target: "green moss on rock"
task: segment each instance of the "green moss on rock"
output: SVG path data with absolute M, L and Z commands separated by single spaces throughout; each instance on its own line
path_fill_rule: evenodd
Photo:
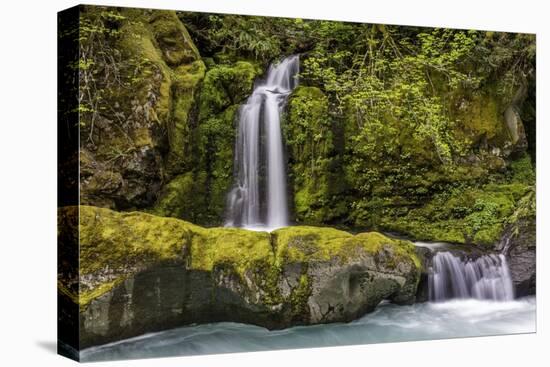
M 234 228 L 212 228 L 196 234 L 193 240 L 194 244 L 192 248 L 191 259 L 191 268 L 208 271 L 212 271 L 216 266 L 227 265 L 235 269 L 239 275 L 243 276 L 248 271 L 253 271 L 263 263 L 269 266 L 273 263 L 274 255 L 271 248 L 269 234 L 265 232 L 260 232 L 250 231 Z
M 510 165 L 511 180 L 515 182 L 520 182 L 529 185 L 534 185 L 536 180 L 536 172 L 530 157 L 526 152 L 520 158 L 511 162 Z
M 137 70 L 142 73 L 133 77 L 137 81 L 142 80 L 140 84 L 121 90 L 113 98 L 113 102 L 125 108 L 135 108 L 135 103 L 130 102 L 137 97 L 141 99 L 148 116 L 154 121 L 160 123 L 168 134 L 168 154 L 165 165 L 166 175 L 172 176 L 183 172 L 189 168 L 190 134 L 193 107 L 197 98 L 198 90 L 205 73 L 205 67 L 197 49 L 184 26 L 173 11 L 154 11 L 149 15 L 133 12 L 127 16 L 135 21 L 124 22 L 120 30 L 120 36 L 116 48 L 120 49 L 125 58 L 138 65 Z
M 87 102 L 86 111 L 81 114 L 81 151 L 87 150 L 89 164 L 81 181 L 83 203 L 120 209 L 152 207 L 163 183 L 191 170 L 193 161 L 191 132 L 196 124 L 199 88 L 205 73 L 205 66 L 196 47 L 183 24 L 173 11 L 82 6 L 81 21 L 83 25 L 82 44 L 89 51 L 82 54 L 81 67 L 89 72 L 81 86 L 95 102 Z M 105 171 L 121 176 L 115 189 L 97 190 L 99 177 Z
M 147 25 L 147 19 L 142 13 L 139 18 L 141 21 L 125 22 L 122 26 L 119 33 L 120 37 L 115 47 L 120 50 L 124 58 L 132 62 L 141 66 L 140 70 L 143 74 L 135 76 L 135 80 L 145 77 L 142 85 L 136 86 L 118 91 L 112 102 L 118 103 L 122 108 L 131 108 L 130 100 L 136 96 L 140 96 L 143 99 L 147 98 L 148 90 L 150 85 L 155 85 L 158 95 L 155 106 L 155 113 L 159 121 L 166 121 L 169 117 L 171 98 L 170 94 L 171 76 L 170 68 L 166 64 L 163 59 L 161 50 L 158 48 L 153 35 Z
M 380 218 L 379 225 L 387 229 L 410 235 L 419 240 L 443 241 L 454 243 L 467 243 L 492 246 L 501 238 L 506 220 L 513 213 L 518 201 L 528 191 L 529 186 L 519 183 L 513 184 L 490 184 L 477 188 L 459 188 L 436 195 L 424 206 L 406 211 L 404 215 L 395 214 Z
M 228 228 L 218 228 L 206 229 L 178 219 L 161 217 L 139 212 L 121 213 L 102 208 L 79 206 L 80 220 L 79 226 L 80 240 L 80 272 L 81 284 L 79 297 L 81 306 L 85 306 L 92 300 L 107 292 L 126 278 L 156 264 L 171 263 L 197 270 L 211 271 L 218 266 L 229 266 L 241 277 L 248 271 L 254 271 L 256 267 L 271 266 L 274 256 L 267 233 Z
M 319 224 L 329 222 L 344 215 L 347 209 L 344 200 L 334 200 L 344 189 L 341 178 L 340 166 L 335 156 L 335 149 L 333 143 L 332 123 L 328 111 L 329 107 L 328 99 L 320 89 L 315 87 L 299 86 L 292 94 L 288 103 L 288 110 L 285 117 L 284 130 L 289 157 L 289 173 L 293 188 L 293 210 L 296 222 L 307 224 Z
M 196 117 L 193 114 L 198 98 L 199 87 L 205 73 L 205 67 L 202 61 L 198 60 L 189 64 L 180 66 L 173 71 L 173 75 L 174 81 L 172 85 L 172 103 L 171 118 L 168 127 L 169 153 L 167 158 L 166 169 L 169 175 L 178 174 L 190 170 L 193 162 L 192 151 L 192 129 L 193 121 Z
M 459 123 L 457 130 L 461 129 L 472 145 L 477 145 L 484 139 L 485 143 L 492 142 L 501 147 L 505 141 L 509 139 L 499 101 L 491 90 L 483 94 L 476 94 L 459 110 L 456 113 Z
M 340 230 L 324 227 L 297 226 L 278 229 L 271 234 L 275 239 L 277 258 L 279 264 L 285 263 L 306 262 L 338 260 L 340 262 L 346 262 L 363 254 L 375 254 L 383 250 L 385 246 L 391 247 L 394 254 L 404 261 L 413 261 L 416 266 L 420 268 L 420 263 L 414 251 L 414 247 L 410 242 L 391 239 L 377 232 L 368 232 L 355 235 Z
M 203 158 L 203 162 L 207 167 L 208 176 L 207 177 L 209 190 L 208 199 L 208 211 L 212 217 L 212 221 L 219 223 L 224 213 L 226 196 L 233 183 L 233 170 L 235 138 L 235 133 L 238 115 L 239 105 L 235 104 L 227 108 L 222 112 L 214 116 L 203 122 L 200 129 L 202 147 L 206 149 Z
M 198 195 L 201 193 L 205 196 L 205 192 L 201 192 L 201 187 L 200 183 L 196 181 L 192 171 L 184 174 L 177 176 L 168 183 L 164 185 L 159 198 L 155 206 L 152 210 L 152 213 L 160 216 L 173 217 L 193 221 L 196 219 L 197 207 L 205 204 Z
M 312 293 L 312 283 L 310 279 L 307 274 L 307 267 L 304 267 L 304 270 L 300 276 L 298 281 L 298 285 L 294 288 L 292 292 L 290 301 L 291 307 L 291 317 L 294 322 L 303 322 L 308 319 L 309 309 L 308 304 L 308 300 Z
M 221 112 L 228 107 L 235 104 L 240 104 L 252 91 L 253 83 L 256 78 L 262 71 L 256 63 L 244 61 L 239 61 L 234 64 L 228 65 L 216 65 L 207 71 L 201 93 L 200 114 L 200 119 L 203 120 L 211 116 Z
M 308 227 L 289 227 L 278 230 L 273 233 L 251 231 L 234 228 L 204 228 L 182 220 L 156 216 L 140 212 L 119 213 L 108 209 L 88 206 L 79 206 L 80 220 L 78 227 L 80 258 L 80 281 L 79 294 L 74 293 L 64 279 L 60 279 L 60 288 L 83 307 L 120 284 L 129 277 L 163 264 L 211 273 L 225 268 L 244 283 L 253 282 L 261 289 L 260 295 L 266 304 L 276 304 L 284 299 L 279 284 L 282 270 L 289 264 L 302 263 L 303 271 L 292 297 L 301 299 L 299 307 L 304 307 L 304 300 L 310 290 L 311 284 L 307 274 L 307 264 L 335 262 L 343 264 L 365 256 L 377 258 L 382 266 L 392 269 L 398 267 L 401 262 L 412 264 L 419 269 L 420 264 L 409 242 L 390 239 L 378 233 L 364 233 L 354 236 L 349 233 L 330 228 Z M 59 214 L 61 218 L 75 214 L 76 207 L 60 208 Z M 76 228 L 59 228 L 67 233 Z
M 185 27 L 178 18 L 174 11 L 155 10 L 149 21 L 155 39 L 163 52 L 163 57 L 167 64 L 173 66 L 177 66 L 183 64 L 187 64 L 200 59 L 199 51 L 195 45 Z
M 529 238 L 531 241 L 524 241 L 529 243 L 529 246 L 534 247 L 536 242 L 536 233 L 535 229 L 536 223 L 536 193 L 533 186 L 525 196 L 520 199 L 514 212 L 507 220 L 506 222 L 512 235 L 517 237 L 521 235 Z M 526 227 L 528 228 L 521 228 Z

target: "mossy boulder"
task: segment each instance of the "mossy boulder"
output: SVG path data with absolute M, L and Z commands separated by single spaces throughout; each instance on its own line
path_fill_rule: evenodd
M 204 228 L 179 219 L 160 217 L 140 212 L 121 213 L 102 208 L 81 206 L 59 208 L 61 250 L 79 247 L 80 270 L 78 276 L 69 268 L 61 273 L 58 285 L 62 296 L 80 307 L 81 346 L 86 347 L 140 334 L 193 323 L 224 321 L 246 322 L 272 328 L 282 328 L 294 325 L 352 320 L 374 309 L 385 298 L 398 303 L 413 303 L 421 269 L 420 263 L 410 242 L 389 239 L 378 233 L 363 233 L 355 236 L 335 229 L 318 227 L 289 227 L 271 233 L 232 228 Z
M 379 233 L 373 232 L 352 235 L 346 232 L 330 228 L 299 226 L 284 228 L 273 232 L 277 265 L 281 270 L 284 281 L 282 285 L 300 293 L 294 295 L 283 287 L 283 294 L 287 294 L 307 300 L 307 307 L 294 307 L 293 319 L 308 323 L 344 321 L 350 321 L 374 309 L 381 299 L 389 299 L 397 303 L 413 303 L 415 296 L 422 267 L 411 243 L 406 241 L 393 240 Z

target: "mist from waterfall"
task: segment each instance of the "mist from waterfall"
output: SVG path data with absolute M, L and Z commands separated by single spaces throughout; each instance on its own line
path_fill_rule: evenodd
M 235 183 L 227 198 L 227 209 L 226 226 L 243 227 L 252 229 L 271 230 L 282 227 L 287 226 L 289 222 L 285 163 L 283 143 L 280 120 L 282 109 L 288 96 L 297 85 L 297 75 L 299 71 L 299 55 L 293 55 L 276 64 L 271 64 L 268 70 L 265 82 L 256 86 L 252 94 L 241 108 L 239 113 L 238 132 L 235 149 Z M 263 176 L 261 169 L 265 164 L 266 172 Z

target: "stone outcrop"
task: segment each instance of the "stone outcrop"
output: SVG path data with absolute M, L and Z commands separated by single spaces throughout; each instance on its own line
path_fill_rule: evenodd
M 507 258 L 515 290 L 515 295 L 518 297 L 536 294 L 536 211 L 535 192 L 532 191 L 523 198 L 522 198 L 516 210 L 510 219 L 501 241 L 497 244 L 496 249 L 504 254 Z
M 422 266 L 410 242 L 391 239 L 375 232 L 354 235 L 334 229 L 317 227 L 288 227 L 270 233 L 231 228 L 203 228 L 178 219 L 159 217 L 139 212 L 121 213 L 102 208 L 81 206 L 60 208 L 60 248 L 76 246 L 78 237 L 74 235 L 76 221 L 71 219 L 80 211 L 80 288 L 78 292 L 78 276 L 68 268 L 66 272 L 62 266 L 58 284 L 63 300 L 80 306 L 80 347 L 84 348 L 146 333 L 189 324 L 222 321 L 244 322 L 275 329 L 293 326 L 353 320 L 372 310 L 385 298 L 401 305 L 414 302 Z
M 149 11 L 133 9 L 107 10 L 102 8 L 82 7 L 82 18 L 100 29 L 113 20 L 117 36 L 99 34 L 82 40 L 82 64 L 91 66 L 82 66 L 80 91 L 83 96 L 91 96 L 81 105 L 80 120 L 80 181 L 81 203 L 121 210 L 150 207 L 154 204 L 165 181 L 188 170 L 191 166 L 190 153 L 191 128 L 195 115 L 194 107 L 205 72 L 205 66 L 198 51 L 184 26 L 173 11 Z

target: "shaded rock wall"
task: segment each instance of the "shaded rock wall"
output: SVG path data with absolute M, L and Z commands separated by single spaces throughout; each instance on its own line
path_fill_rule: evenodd
M 536 294 L 536 211 L 535 192 L 533 190 L 521 199 L 517 209 L 511 217 L 501 240 L 495 247 L 507 257 L 514 285 L 516 296 L 519 297 Z
M 82 6 L 81 18 L 83 36 L 80 45 L 81 52 L 80 91 L 82 98 L 80 109 L 80 181 L 81 203 L 119 209 L 143 208 L 151 206 L 156 200 L 163 183 L 171 177 L 188 169 L 191 163 L 189 157 L 190 131 L 194 115 L 193 107 L 206 68 L 187 31 L 173 11 L 151 11 L 136 9 L 122 9 Z M 96 29 L 87 35 L 85 29 Z

